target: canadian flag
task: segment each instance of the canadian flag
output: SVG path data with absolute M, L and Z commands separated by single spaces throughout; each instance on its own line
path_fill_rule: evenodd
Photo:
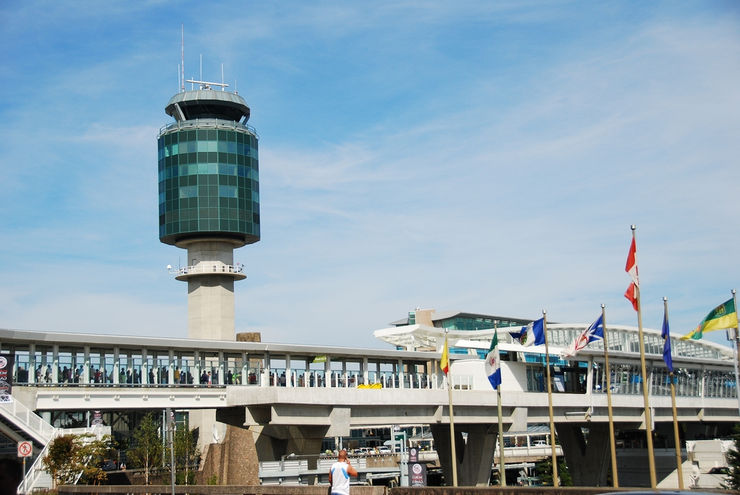
M 626 263 L 625 270 L 630 276 L 632 280 L 625 293 L 625 297 L 631 302 L 635 311 L 638 311 L 638 301 L 637 292 L 639 289 L 639 283 L 637 262 L 636 255 L 636 244 L 634 236 L 633 236 Z

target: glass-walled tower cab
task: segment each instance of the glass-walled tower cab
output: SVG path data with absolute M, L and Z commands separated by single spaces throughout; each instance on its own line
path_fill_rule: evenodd
M 258 164 L 258 138 L 254 129 L 247 125 L 251 110 L 239 94 L 210 88 L 217 83 L 201 83 L 198 90 L 184 91 L 171 98 L 164 111 L 176 120 L 161 129 L 158 138 L 159 204 L 159 234 L 161 242 L 188 249 L 187 262 L 173 270 L 177 279 L 188 282 L 188 318 L 189 338 L 234 340 L 234 281 L 245 278 L 242 265 L 233 261 L 233 249 L 259 241 L 260 228 Z

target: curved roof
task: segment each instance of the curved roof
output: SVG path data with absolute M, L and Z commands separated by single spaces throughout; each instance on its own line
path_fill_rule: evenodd
M 382 329 L 373 332 L 375 337 L 392 345 L 410 350 L 421 350 L 440 352 L 443 345 L 445 334 L 444 328 L 416 324 Z M 501 349 L 506 350 L 533 353 L 545 353 L 545 346 L 523 346 L 508 333 L 512 331 L 518 331 L 521 327 L 506 327 L 498 329 L 472 330 L 450 330 L 446 333 L 450 347 L 467 348 L 472 352 L 489 348 L 494 331 L 497 331 Z M 681 340 L 677 337 L 671 337 L 673 360 L 693 360 L 731 362 L 734 358 L 732 348 L 704 340 Z M 631 326 L 613 325 L 607 327 L 610 356 L 631 357 L 639 357 L 639 328 Z M 550 354 L 558 354 L 571 346 L 573 342 L 590 324 L 577 323 L 547 324 Z M 663 342 L 660 330 L 643 328 L 646 355 L 652 355 L 662 358 Z M 603 354 L 603 342 L 597 341 L 591 343 L 578 354 L 583 356 Z
M 181 92 L 172 97 L 165 108 L 166 113 L 179 121 L 208 118 L 217 118 L 235 121 L 241 121 L 243 117 L 245 122 L 250 118 L 250 109 L 243 98 L 239 94 L 223 91 L 218 91 L 210 89 L 200 89 L 198 90 Z

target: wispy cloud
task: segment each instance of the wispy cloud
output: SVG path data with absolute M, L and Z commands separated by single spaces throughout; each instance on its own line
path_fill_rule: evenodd
M 647 322 L 660 312 L 660 297 L 670 296 L 675 330 L 692 327 L 737 280 L 731 250 L 740 240 L 732 226 L 737 205 L 733 187 L 738 181 L 738 93 L 740 42 L 736 19 L 715 8 L 656 6 L 604 6 L 549 2 L 375 3 L 370 7 L 328 1 L 315 4 L 237 4 L 210 12 L 184 10 L 175 23 L 167 3 L 143 2 L 127 8 L 90 3 L 43 9 L 33 2 L 8 13 L 0 39 L 9 47 L 10 59 L 0 71 L 22 96 L 0 106 L 7 145 L 0 149 L 2 254 L 8 262 L 0 272 L 1 326 L 131 332 L 163 327 L 181 333 L 186 309 L 184 286 L 173 281 L 162 270 L 182 253 L 157 241 L 156 132 L 168 119 L 162 110 L 175 88 L 181 21 L 186 25 L 186 76 L 197 73 L 202 52 L 206 76 L 220 78 L 220 62 L 225 62 L 227 82 L 239 77 L 239 92 L 248 99 L 260 137 L 262 242 L 237 250 L 236 257 L 247 264 L 249 279 L 237 285 L 237 329 L 263 329 L 265 340 L 335 342 L 337 335 L 349 335 L 346 345 L 376 345 L 370 332 L 417 306 L 534 316 L 543 308 L 557 321 L 590 321 L 603 301 L 614 323 L 633 323 L 634 313 L 622 297 L 627 281 L 623 268 L 631 223 L 637 223 Z M 26 23 L 34 36 L 15 36 Z

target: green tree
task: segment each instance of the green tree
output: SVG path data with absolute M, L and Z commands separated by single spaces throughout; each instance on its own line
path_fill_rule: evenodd
M 135 431 L 131 442 L 132 446 L 127 452 L 127 457 L 132 463 L 131 467 L 140 467 L 144 469 L 145 477 L 145 484 L 149 485 L 150 472 L 155 467 L 161 464 L 163 454 L 163 450 L 159 430 L 160 423 L 152 412 L 144 417 Z
M 537 463 L 535 467 L 537 475 L 543 485 L 549 486 L 553 486 L 553 478 L 552 459 L 549 457 Z M 558 460 L 558 468 L 559 486 L 573 486 L 573 482 L 568 470 L 567 466 L 564 460 Z
M 183 473 L 182 477 L 178 476 L 178 484 L 183 484 L 187 485 L 191 483 L 194 474 L 191 470 L 200 457 L 200 452 L 197 446 L 197 442 L 193 430 L 188 430 L 185 426 L 176 431 L 174 439 L 174 445 L 176 469 L 176 473 Z
M 99 484 L 107 478 L 107 474 L 102 469 L 103 462 L 111 449 L 111 439 L 108 434 L 98 438 L 91 434 L 76 435 L 70 434 L 60 436 L 53 439 L 49 446 L 48 453 L 43 462 L 56 485 L 65 484 L 73 484 L 77 482 L 88 484 Z
M 734 447 L 727 452 L 726 456 L 730 470 L 729 469 L 729 474 L 724 483 L 726 488 L 736 490 L 740 489 L 740 423 L 734 425 L 733 430 L 732 438 L 734 442 Z

